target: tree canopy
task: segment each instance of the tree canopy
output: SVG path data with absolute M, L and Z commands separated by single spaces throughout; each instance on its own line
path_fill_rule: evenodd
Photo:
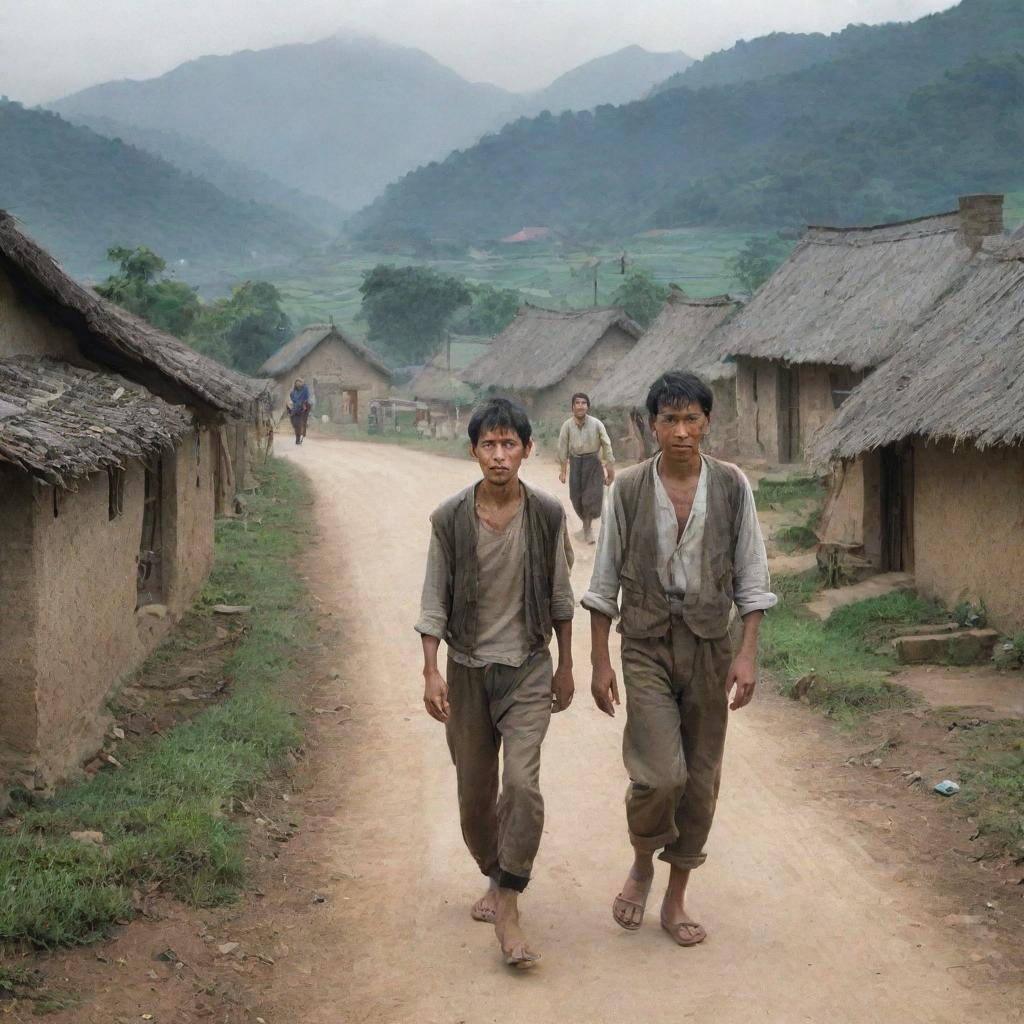
M 636 269 L 628 274 L 613 295 L 613 302 L 624 309 L 627 314 L 642 327 L 646 329 L 658 315 L 668 295 L 668 288 L 659 285 L 648 272 L 642 269 Z
M 726 262 L 726 269 L 746 292 L 753 293 L 769 278 L 788 256 L 791 246 L 780 238 L 769 236 L 756 236 L 750 238 L 739 252 Z

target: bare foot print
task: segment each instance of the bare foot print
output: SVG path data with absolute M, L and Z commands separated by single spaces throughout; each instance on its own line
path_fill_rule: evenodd
M 496 887 L 492 885 L 483 896 L 472 905 L 471 912 L 471 916 L 474 920 L 485 923 L 492 924 L 495 922 L 496 914 L 496 898 L 497 892 Z
M 697 946 L 707 938 L 707 933 L 703 926 L 691 918 L 685 910 L 677 905 L 671 906 L 664 904 L 661 911 L 661 924 L 677 944 L 683 947 Z
M 540 960 L 540 954 L 533 951 L 530 947 L 527 939 L 520 926 L 517 903 L 517 894 L 508 890 L 499 890 L 496 906 L 495 932 L 507 965 L 520 969 L 528 969 Z
M 647 901 L 653 880 L 653 869 L 648 873 L 638 870 L 635 865 L 631 868 L 621 891 L 613 902 L 612 910 L 615 921 L 623 928 L 629 930 L 638 930 L 643 922 Z

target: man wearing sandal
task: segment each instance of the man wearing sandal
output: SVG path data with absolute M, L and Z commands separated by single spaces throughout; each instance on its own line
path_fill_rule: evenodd
M 527 886 L 543 831 L 544 804 L 539 785 L 541 747 L 553 712 L 567 709 L 573 698 L 571 635 L 574 601 L 569 574 L 573 560 L 560 501 L 519 481 L 519 467 L 532 450 L 532 428 L 524 409 L 507 399 L 495 398 L 478 408 L 469 419 L 468 434 L 484 478 L 444 502 L 431 516 L 432 530 L 418 629 L 424 655 L 424 704 L 429 715 L 445 724 L 448 746 L 455 765 L 462 835 L 481 872 L 491 881 L 487 892 L 471 907 L 472 918 L 493 924 L 507 965 L 527 969 L 540 958 L 520 927 L 518 898 Z M 436 662 L 441 639 L 449 645 L 445 677 Z M 557 639 L 558 665 L 554 672 L 549 647 L 553 632 Z M 499 797 L 499 751 L 503 762 Z
M 694 946 L 707 938 L 705 928 L 687 912 L 685 898 L 691 870 L 703 864 L 718 793 L 728 713 L 748 705 L 756 686 L 758 630 L 765 611 L 778 601 L 771 593 L 766 553 L 749 483 L 736 467 L 701 454 L 700 445 L 710 429 L 713 395 L 705 383 L 691 374 L 669 373 L 658 379 L 648 392 L 647 409 L 660 452 L 652 458 L 619 474 L 613 486 L 609 511 L 603 519 L 590 587 L 581 602 L 592 613 L 592 694 L 600 710 L 613 717 L 620 693 L 608 650 L 611 621 L 618 616 L 622 643 L 622 666 L 627 706 L 622 752 L 629 779 L 626 800 L 627 825 L 635 859 L 612 908 L 614 920 L 627 931 L 640 928 L 654 876 L 654 853 L 671 866 L 660 915 L 662 926 L 679 946 Z M 734 605 L 743 621 L 743 638 L 734 656 L 728 632 Z

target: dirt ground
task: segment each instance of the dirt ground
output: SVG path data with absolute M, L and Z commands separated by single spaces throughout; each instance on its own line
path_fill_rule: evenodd
M 656 912 L 638 934 L 623 933 L 611 920 L 610 903 L 629 863 L 622 802 L 626 782 L 620 756 L 622 714 L 610 722 L 589 701 L 588 616 L 579 610 L 575 624 L 576 704 L 554 720 L 543 752 L 547 831 L 524 907 L 524 922 L 545 957 L 533 973 L 512 973 L 501 963 L 491 927 L 471 922 L 467 909 L 484 884 L 461 844 L 453 774 L 442 730 L 422 709 L 419 645 L 414 629 L 431 508 L 477 476 L 475 464 L 399 447 L 310 437 L 302 448 L 281 445 L 281 453 L 309 473 L 316 491 L 320 541 L 308 558 L 308 579 L 322 616 L 321 643 L 309 654 L 310 756 L 297 767 L 291 789 L 267 796 L 250 849 L 255 887 L 238 907 L 207 913 L 155 906 L 156 921 L 138 920 L 102 947 L 51 958 L 55 985 L 64 964 L 72 983 L 92 963 L 92 992 L 79 1011 L 52 1018 L 60 1024 L 211 1021 L 274 1024 L 597 1024 L 713 1020 L 726 1024 L 1009 1022 L 1024 1019 L 1024 978 L 1010 937 L 1022 918 L 1020 873 L 973 856 L 970 825 L 939 797 L 905 786 L 898 755 L 878 769 L 846 762 L 876 740 L 839 736 L 830 724 L 765 689 L 731 724 L 722 794 L 707 862 L 692 880 L 692 909 L 710 932 L 705 945 L 679 950 L 656 925 L 662 873 L 651 899 Z M 526 463 L 523 478 L 567 499 L 552 462 L 537 458 Z M 576 541 L 575 590 L 581 594 L 589 578 L 594 551 Z M 170 945 L 183 963 L 153 959 Z

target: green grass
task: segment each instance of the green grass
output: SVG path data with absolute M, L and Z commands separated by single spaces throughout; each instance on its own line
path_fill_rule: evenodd
M 778 677 L 783 694 L 800 696 L 845 726 L 854 726 L 867 715 L 882 709 L 907 706 L 913 701 L 910 692 L 886 678 L 897 666 L 894 656 L 876 651 L 878 644 L 905 626 L 936 620 L 941 608 L 910 593 L 894 593 L 839 608 L 826 623 L 810 617 L 801 607 L 819 587 L 816 572 L 774 578 L 773 587 L 781 603 L 767 615 L 763 628 L 762 665 Z
M 601 261 L 598 271 L 598 304 L 609 304 L 622 279 L 619 273 L 619 255 L 626 250 L 630 269 L 643 268 L 662 284 L 676 283 L 694 297 L 705 297 L 736 290 L 736 284 L 725 265 L 744 245 L 752 232 L 712 228 L 695 228 L 641 235 L 578 249 L 568 249 L 558 244 L 503 246 L 454 258 L 419 258 L 408 255 L 370 251 L 354 245 L 311 257 L 267 275 L 282 292 L 285 311 L 298 324 L 327 320 L 329 316 L 360 340 L 365 340 L 365 323 L 358 319 L 361 299 L 358 290 L 364 272 L 380 262 L 399 264 L 426 264 L 440 272 L 478 283 L 519 290 L 527 302 L 555 308 L 580 308 L 594 304 L 593 277 L 580 269 L 583 262 L 595 256 Z
M 300 737 L 294 718 L 278 691 L 282 677 L 293 667 L 296 651 L 312 634 L 304 613 L 305 593 L 292 563 L 304 540 L 302 505 L 308 500 L 305 484 L 288 465 L 273 460 L 259 472 L 263 489 L 251 500 L 249 521 L 224 520 L 217 524 L 217 563 L 199 601 L 200 608 L 221 602 L 252 604 L 248 628 L 233 652 L 225 671 L 232 684 L 232 697 L 149 744 L 120 772 L 103 772 L 42 803 L 14 800 L 15 828 L 0 837 L 0 948 L 26 944 L 44 948 L 85 943 L 103 936 L 114 922 L 132 916 L 132 887 L 155 885 L 196 906 L 212 906 L 232 899 L 244 881 L 243 829 L 227 815 L 233 799 L 249 795 Z M 102 849 L 70 840 L 70 831 L 100 830 L 106 839 Z
M 755 504 L 758 509 L 765 509 L 770 506 L 802 504 L 808 502 L 819 502 L 824 498 L 823 483 L 819 477 L 794 477 L 786 479 L 775 479 L 761 478 L 755 491 Z
M 1024 720 L 1005 720 L 986 724 L 968 731 L 964 737 L 965 751 L 958 765 L 963 798 L 974 811 L 980 832 L 991 837 L 1020 857 L 1024 848 Z

